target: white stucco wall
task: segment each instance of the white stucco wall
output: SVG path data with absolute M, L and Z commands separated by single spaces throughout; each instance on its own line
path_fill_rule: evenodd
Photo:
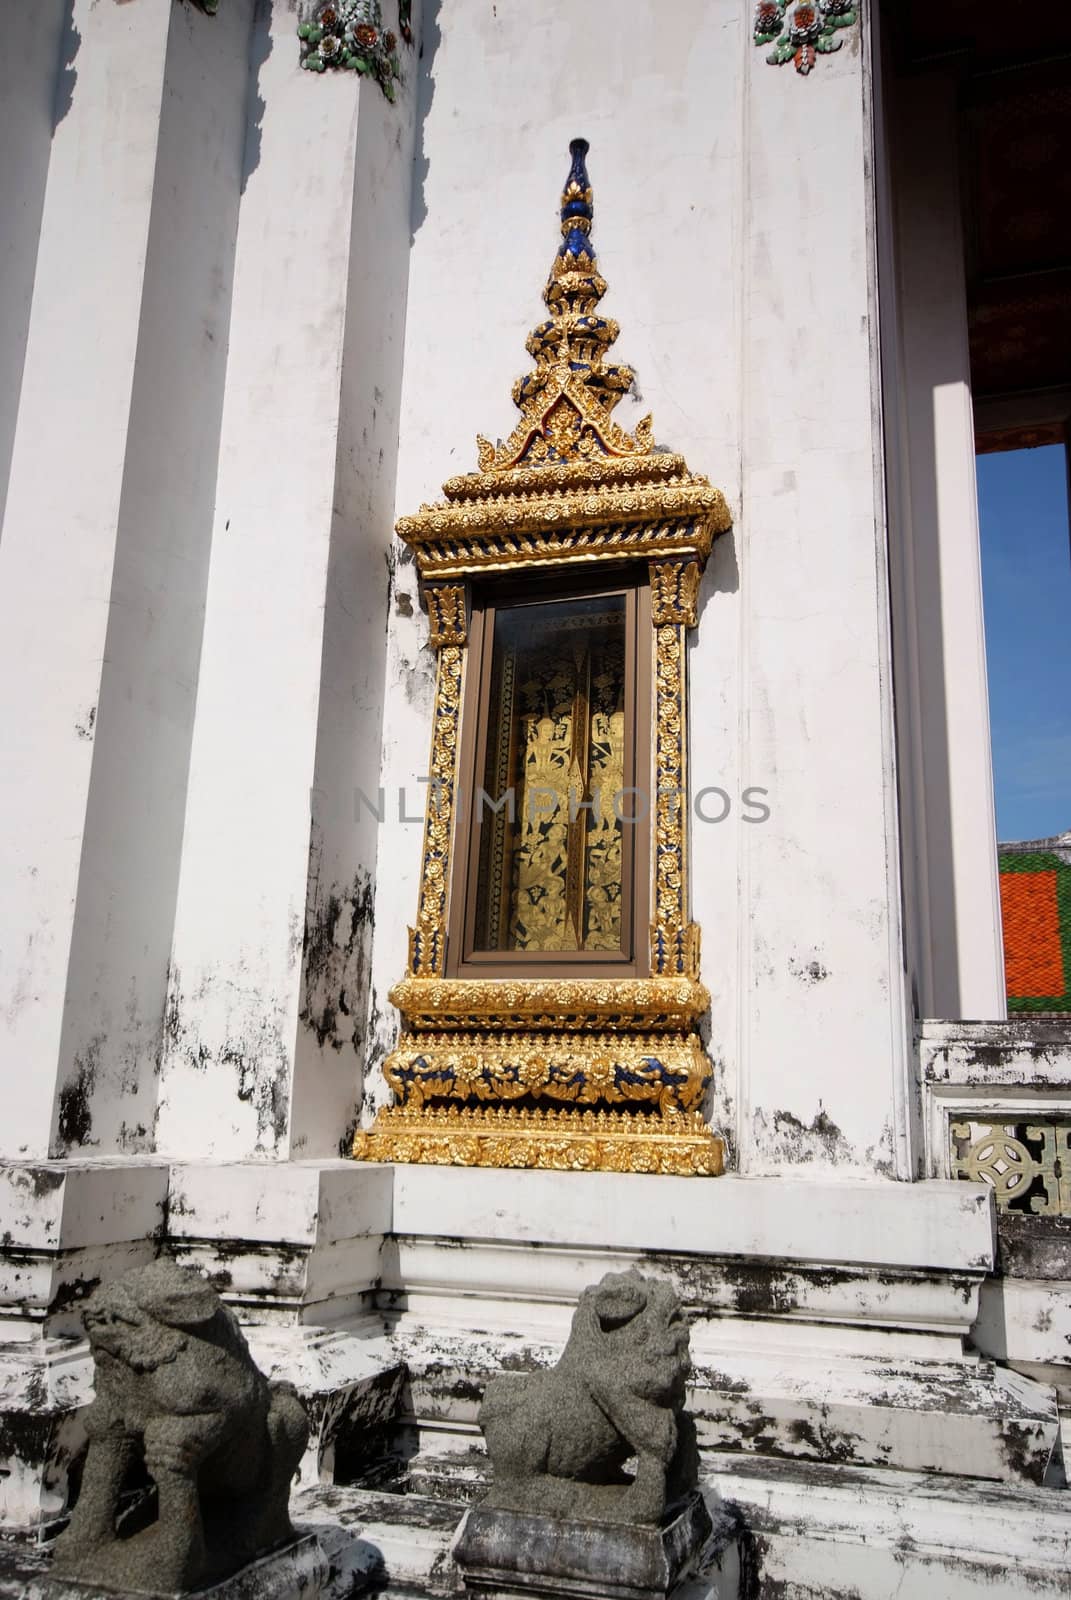
M 66 110 L 65 80 L 73 76 L 73 65 L 59 72 L 62 43 L 67 43 L 66 55 L 75 55 L 79 40 L 65 27 L 65 0 L 42 0 L 34 5 L 11 8 L 5 18 L 6 48 L 0 56 L 0 148 L 5 152 L 0 168 L 0 529 L 2 523 L 32 299 L 41 216 L 54 121 Z
M 911 1175 L 915 1169 L 903 976 L 875 302 L 870 72 L 866 29 L 854 26 L 809 77 L 765 63 L 746 3 L 660 9 L 649 0 L 568 14 L 464 1 L 428 8 L 396 107 L 369 82 L 299 71 L 295 13 L 239 0 L 216 17 L 155 3 L 74 13 L 99 40 L 52 147 L 1 565 L 10 624 L 1 648 L 48 687 L 27 699 L 13 670 L 4 680 L 17 759 L 2 820 L 11 869 L 3 980 L 11 1060 L 36 1063 L 15 1148 L 55 1144 L 62 1093 L 85 1087 L 93 1127 L 72 1142 L 133 1149 L 150 1145 L 160 1053 L 158 1148 L 179 1155 L 332 1155 L 347 1136 L 367 1064 L 366 1113 L 383 1098 L 378 1066 L 398 1027 L 385 995 L 402 970 L 416 898 L 434 666 L 409 555 L 389 542 L 392 517 L 436 496 L 444 476 L 474 465 L 476 431 L 503 435 L 556 237 L 556 204 L 572 135 L 590 138 L 599 256 L 639 392 L 619 409 L 626 426 L 651 409 L 657 435 L 725 489 L 736 521 L 710 561 L 691 645 L 691 780 L 731 809 L 721 822 L 692 820 L 692 907 L 703 929 L 716 1118 L 742 1171 Z M 87 219 L 77 294 L 62 294 L 72 250 L 69 215 Z M 65 473 L 49 469 L 54 437 L 67 439 Z M 384 791 L 385 821 L 357 800 Z M 767 820 L 743 800 L 762 790 Z M 75 370 L 56 400 L 54 372 Z M 122 182 L 108 161 L 126 147 Z
M 226 1156 L 335 1155 L 355 1112 L 364 994 L 354 975 L 368 931 L 364 909 L 375 864 L 375 829 L 353 824 L 353 788 L 375 788 L 384 639 L 383 616 L 408 239 L 414 63 L 393 107 L 369 78 L 301 72 L 294 12 L 277 6 L 266 19 L 256 93 L 263 105 L 255 166 L 248 175 L 239 211 L 230 338 L 204 633 L 160 1084 L 158 1148 L 170 1154 Z M 303 946 L 318 955 L 315 983 L 303 984 Z
M 704 578 L 700 625 L 691 649 L 691 787 L 721 786 L 733 804 L 726 822 L 693 826 L 693 907 L 704 933 L 704 978 L 712 990 L 711 1048 L 720 1072 L 716 1111 L 744 1170 L 905 1174 L 913 1160 L 903 1131 L 908 1071 L 900 947 L 884 526 L 876 469 L 879 453 L 869 200 L 869 69 L 859 29 L 808 78 L 769 66 L 751 39 L 751 6 L 686 4 L 668 14 L 649 0 L 629 0 L 609 18 L 593 7 L 561 19 L 519 7 L 454 4 L 427 59 L 430 98 L 423 128 L 425 220 L 416 229 L 412 254 L 397 510 L 435 498 L 446 475 L 475 467 L 474 433 L 505 434 L 511 426 L 510 383 L 529 364 L 523 346 L 557 239 L 555 211 L 571 135 L 588 137 L 600 266 L 610 285 L 603 308 L 623 326 L 616 353 L 636 367 L 641 400 L 619 408 L 626 425 L 651 409 L 658 438 L 723 487 L 736 516 Z M 391 797 L 407 785 L 412 813 L 427 755 L 433 664 L 411 566 L 399 556 L 390 625 L 383 783 Z M 381 830 L 369 1109 L 383 1098 L 375 1070 L 398 1025 L 384 997 L 405 966 L 405 926 L 416 910 L 420 826 L 388 819 Z M 741 792 L 750 785 L 768 789 L 769 820 L 742 822 Z
M 106 637 L 93 735 L 93 759 L 60 1051 L 60 1093 L 81 1106 L 81 1138 L 65 1127 L 60 1149 L 151 1150 L 199 661 L 228 343 L 235 233 L 247 137 L 247 104 L 253 0 L 236 0 L 210 19 L 190 5 L 171 7 L 152 206 Z
M 71 28 L 79 37 L 76 83 L 51 145 L 0 555 L 0 721 L 6 753 L 0 775 L 0 1015 L 4 1032 L 0 1069 L 5 1076 L 5 1144 L 11 1154 L 47 1155 L 54 1132 L 60 1038 L 108 626 L 147 257 L 171 7 L 99 7 L 90 0 L 75 0 Z

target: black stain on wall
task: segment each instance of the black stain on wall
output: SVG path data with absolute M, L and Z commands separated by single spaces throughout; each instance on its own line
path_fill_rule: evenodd
M 374 886 L 370 874 L 361 870 L 347 887 L 335 886 L 321 899 L 315 881 L 307 912 L 303 953 L 304 967 L 304 1001 L 300 1014 L 300 1021 L 315 1034 L 318 1044 L 340 1050 L 347 1044 L 357 1047 L 366 981 L 369 938 L 374 924 Z
M 92 1127 L 91 1097 L 98 1077 L 103 1037 L 97 1036 L 87 1047 L 84 1053 L 75 1056 L 75 1074 L 62 1088 L 59 1099 L 57 1135 L 60 1154 L 64 1154 L 73 1147 L 89 1144 Z

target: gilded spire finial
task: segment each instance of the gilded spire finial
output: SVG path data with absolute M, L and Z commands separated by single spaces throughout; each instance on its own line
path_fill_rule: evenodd
M 598 310 L 607 285 L 600 273 L 592 237 L 593 199 L 586 163 L 588 141 L 578 138 L 570 142 L 570 165 L 560 202 L 560 240 L 543 293 L 548 315 L 526 339 L 535 369 L 515 383 L 512 396 L 522 415 L 508 438 L 496 444 L 478 438 L 479 471 L 450 478 L 444 485 L 445 499 L 397 522 L 398 533 L 415 551 L 424 578 L 451 583 L 472 573 L 512 569 L 516 563 L 552 566 L 630 559 L 680 559 L 701 570 L 714 536 L 731 525 L 724 498 L 675 451 L 655 447 L 650 416 L 642 419 L 630 433 L 615 421 L 611 412 L 634 381 L 631 368 L 606 361 L 620 329 Z
M 632 385 L 633 371 L 624 365 L 604 365 L 604 356 L 619 335 L 617 323 L 596 313 L 607 286 L 599 271 L 591 231 L 594 212 L 592 191 L 586 165 L 588 142 L 580 137 L 570 141 L 571 166 L 561 198 L 561 241 L 542 297 L 551 315 L 530 334 L 525 346 L 536 361 L 536 371 L 516 381 L 512 397 L 520 409 L 544 390 L 555 367 L 584 384 L 607 414 Z
M 561 240 L 542 296 L 550 315 L 531 332 L 525 344 L 536 368 L 513 384 L 512 396 L 523 418 L 506 444 L 496 449 L 485 440 L 479 440 L 481 470 L 499 470 L 517 465 L 534 466 L 648 452 L 651 446 L 648 418 L 638 426 L 634 437 L 613 424 L 610 413 L 634 382 L 631 368 L 604 361 L 619 332 L 618 324 L 597 311 L 607 285 L 600 273 L 592 239 L 593 197 L 586 164 L 588 141 L 577 137 L 569 143 L 571 162 L 560 203 Z

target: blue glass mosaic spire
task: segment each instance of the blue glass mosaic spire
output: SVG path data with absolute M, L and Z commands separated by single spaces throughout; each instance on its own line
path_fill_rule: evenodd
M 566 363 L 571 374 L 585 386 L 608 412 L 632 385 L 633 373 L 626 365 L 603 365 L 604 356 L 619 334 L 617 323 L 596 313 L 608 285 L 599 270 L 591 232 L 594 214 L 593 196 L 586 164 L 589 145 L 584 138 L 574 138 L 569 145 L 571 162 L 560 204 L 561 241 L 542 297 L 551 316 L 532 331 L 525 346 L 537 363 L 536 371 L 517 381 L 513 390 L 514 401 L 521 408 L 545 388 L 551 370 Z
M 567 259 L 569 267 L 585 266 L 594 267 L 593 247 L 589 243 L 592 220 L 594 215 L 592 193 L 586 167 L 586 157 L 589 147 L 588 141 L 578 138 L 569 143 L 572 163 L 561 201 L 561 226 L 563 238 L 558 254 L 560 260 Z

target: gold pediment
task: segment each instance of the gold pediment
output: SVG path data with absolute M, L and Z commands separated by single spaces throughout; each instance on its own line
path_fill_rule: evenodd
M 562 240 L 543 294 L 549 315 L 526 340 L 536 368 L 514 384 L 513 396 L 522 416 L 504 443 L 477 438 L 479 470 L 447 480 L 443 499 L 397 521 L 398 536 L 414 550 L 422 577 L 446 579 L 526 565 L 553 566 L 675 556 L 705 564 L 714 538 L 732 525 L 724 496 L 705 477 L 691 472 L 683 456 L 655 444 L 651 416 L 642 419 L 631 434 L 616 422 L 611 412 L 633 383 L 632 369 L 605 359 L 619 332 L 617 322 L 599 315 L 598 306 L 606 288 L 590 244 L 592 201 L 583 161 L 588 145 L 579 139 L 572 144 L 573 168 L 562 197 Z

